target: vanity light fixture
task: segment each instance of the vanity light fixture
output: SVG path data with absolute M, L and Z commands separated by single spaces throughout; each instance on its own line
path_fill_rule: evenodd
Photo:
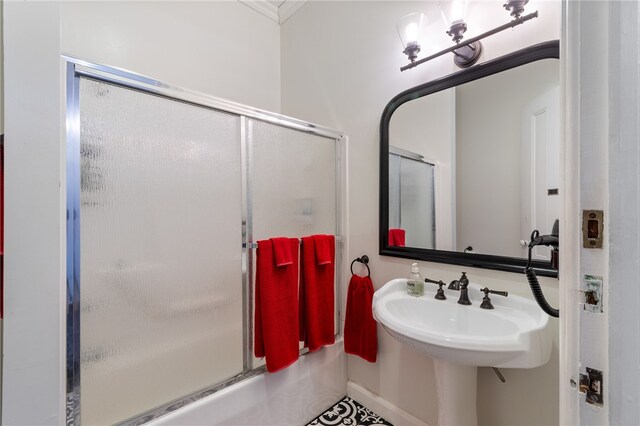
M 464 34 L 467 30 L 467 25 L 465 18 L 468 0 L 451 0 L 444 4 L 440 2 L 439 7 L 443 18 L 448 28 L 446 32 L 452 39 L 455 45 L 421 59 L 417 60 L 417 54 L 421 51 L 417 40 L 424 17 L 424 14 L 411 14 L 406 16 L 397 24 L 398 32 L 404 48 L 403 52 L 408 56 L 410 63 L 400 68 L 402 72 L 450 52 L 454 54 L 454 61 L 458 67 L 465 68 L 474 65 L 478 60 L 482 52 L 482 46 L 480 40 L 538 17 L 538 11 L 523 15 L 525 6 L 529 0 L 505 0 L 503 6 L 513 18 L 511 21 L 462 42 Z M 412 37 L 416 40 L 408 40 Z
M 424 14 L 420 13 L 413 13 L 405 16 L 399 21 L 396 27 L 404 49 L 403 53 L 407 55 L 410 61 L 413 62 L 417 59 L 417 55 L 420 51 L 419 39 L 424 19 Z

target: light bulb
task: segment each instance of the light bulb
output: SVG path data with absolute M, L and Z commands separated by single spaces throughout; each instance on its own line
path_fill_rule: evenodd
M 408 57 L 410 61 L 414 62 L 415 61 L 420 50 L 420 46 L 418 42 L 421 35 L 421 28 L 423 23 L 424 15 L 421 13 L 412 13 L 404 17 L 397 23 L 396 27 L 404 50 L 403 51 Z
M 421 29 L 425 15 L 421 13 L 412 13 L 402 18 L 396 25 L 400 39 L 404 49 L 408 46 L 413 46 L 417 45 L 421 34 Z
M 466 17 L 467 8 L 468 0 L 451 0 L 447 1 L 442 1 L 438 3 L 438 7 L 441 13 L 445 25 L 450 26 L 457 22 L 464 21 Z
M 464 20 L 465 14 L 466 4 L 467 2 L 463 0 L 453 0 L 451 6 L 451 10 L 450 17 L 452 23 L 459 20 Z
M 418 39 L 419 27 L 417 23 L 415 22 L 411 22 L 406 26 L 405 31 L 405 37 L 406 43 L 407 45 L 416 44 Z

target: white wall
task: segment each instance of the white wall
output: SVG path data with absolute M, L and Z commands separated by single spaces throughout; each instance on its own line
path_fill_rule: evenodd
M 60 424 L 64 422 L 65 265 L 64 242 L 64 124 L 63 108 L 64 80 L 60 57 L 61 53 L 138 72 L 177 85 L 278 112 L 280 108 L 279 31 L 278 25 L 238 2 L 130 2 L 26 2 L 4 2 L 4 17 L 6 164 L 6 235 L 3 406 L 2 420 L 4 424 Z
M 378 202 L 379 120 L 385 104 L 398 92 L 453 71 L 451 56 L 442 57 L 411 71 L 400 73 L 398 68 L 406 62 L 394 27 L 398 19 L 410 12 L 425 11 L 434 25 L 426 33 L 429 44 L 424 50 L 433 51 L 449 46 L 449 41 L 437 25 L 439 18 L 435 3 L 419 2 L 322 2 L 310 1 L 281 27 L 282 108 L 284 113 L 344 130 L 349 136 L 349 170 L 350 260 L 365 253 L 370 256 L 372 274 L 376 287 L 395 277 L 408 275 L 410 261 L 378 256 Z M 398 343 L 383 331 L 379 331 L 379 358 L 375 365 L 349 356 L 349 378 L 427 423 L 436 424 L 437 408 L 432 361 Z M 558 360 L 557 333 L 551 363 L 536 370 L 506 370 L 507 384 L 501 384 L 489 369 L 481 369 L 479 376 L 479 420 L 481 424 L 558 424 Z M 485 60 L 535 43 L 559 38 L 560 4 L 532 1 L 540 11 L 540 18 L 513 30 L 497 35 L 485 42 Z M 466 268 L 471 280 L 519 294 L 530 295 L 523 275 Z M 505 22 L 508 17 L 497 1 L 471 4 L 470 28 L 484 29 Z M 421 262 L 422 272 L 428 277 L 449 280 L 458 278 L 462 267 Z M 551 302 L 557 304 L 557 280 L 546 279 L 541 281 Z M 472 12 L 487 7 L 486 12 L 477 15 Z
M 60 2 L 60 36 L 62 53 L 102 64 L 124 68 L 172 84 L 275 112 L 280 111 L 279 25 L 236 1 L 190 2 L 115 2 L 111 1 L 85 2 Z
M 5 148 L 5 317 L 3 323 L 3 406 L 2 420 L 4 424 L 61 424 L 64 419 L 63 377 L 64 359 L 64 301 L 63 256 L 61 248 L 63 215 L 61 198 L 62 164 L 62 124 L 60 109 L 59 6 L 54 3 L 24 3 L 4 2 L 4 8 Z

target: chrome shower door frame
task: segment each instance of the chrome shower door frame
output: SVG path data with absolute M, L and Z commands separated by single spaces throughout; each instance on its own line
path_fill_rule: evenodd
M 337 242 L 336 267 L 336 289 L 337 323 L 339 331 L 342 317 L 343 270 L 346 242 L 344 236 L 344 227 L 346 199 L 346 152 L 347 138 L 343 133 L 336 130 L 174 86 L 139 74 L 118 68 L 101 65 L 63 55 L 66 72 L 66 207 L 67 211 L 66 240 L 67 308 L 66 377 L 66 424 L 79 425 L 81 420 L 80 345 L 80 293 L 81 289 L 80 264 L 80 112 L 79 97 L 80 79 L 84 77 L 158 96 L 235 115 L 240 118 L 240 132 L 238 136 L 241 152 L 242 183 L 242 245 L 238 249 L 242 250 L 243 338 L 243 371 L 236 376 L 179 398 L 125 420 L 118 424 L 142 424 L 203 398 L 238 382 L 265 372 L 265 366 L 254 368 L 252 353 L 253 271 L 252 248 L 255 248 L 252 229 L 252 206 L 249 152 L 250 138 L 247 128 L 249 118 L 334 140 L 336 144 L 336 225 L 335 233 Z M 341 337 L 338 330 L 336 337 Z

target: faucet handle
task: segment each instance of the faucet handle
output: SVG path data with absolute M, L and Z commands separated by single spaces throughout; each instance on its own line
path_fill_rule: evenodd
M 484 289 L 481 289 L 481 291 L 484 291 L 486 295 L 487 294 L 489 293 L 499 295 L 504 297 L 508 297 L 508 292 L 506 291 L 502 291 L 492 290 L 485 287 Z
M 447 284 L 445 284 L 442 280 L 437 281 L 429 279 L 430 278 L 426 278 L 423 280 L 427 283 L 432 283 L 438 285 L 439 287 L 436 293 L 435 299 L 440 300 L 446 300 L 446 297 L 442 287 Z
M 492 290 L 487 287 L 481 289 L 479 290 L 485 293 L 485 295 L 482 302 L 480 307 L 483 309 L 494 309 L 494 307 L 489 297 L 489 293 L 505 297 L 507 297 L 509 292 L 503 291 Z

